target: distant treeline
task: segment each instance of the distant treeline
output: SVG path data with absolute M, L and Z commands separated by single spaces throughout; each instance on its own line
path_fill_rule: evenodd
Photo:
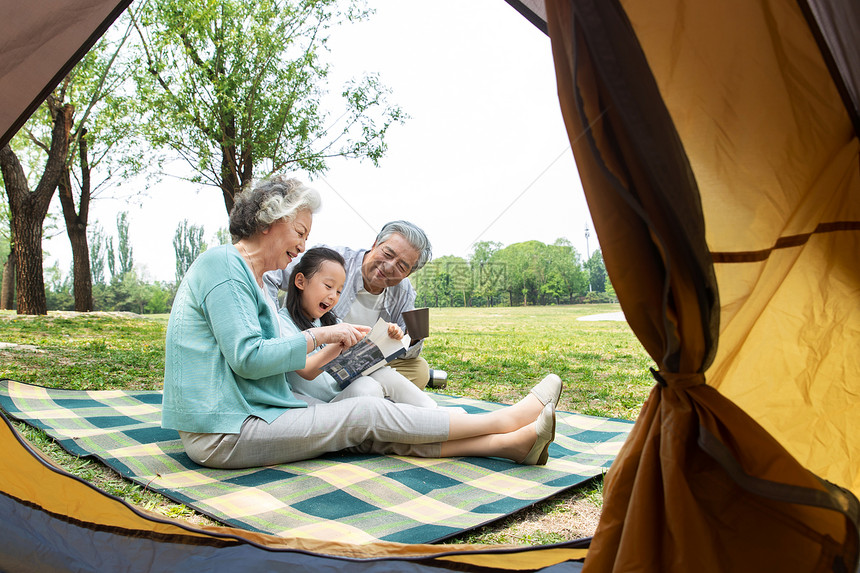
M 437 307 L 542 305 L 599 302 L 615 302 L 615 293 L 607 278 L 600 250 L 594 251 L 586 262 L 565 238 L 548 245 L 535 240 L 504 246 L 495 242 L 481 242 L 476 244 L 468 260 L 460 257 L 445 256 L 434 259 L 409 277 L 417 292 L 416 305 Z M 136 271 L 127 237 L 127 225 L 119 225 L 119 244 L 117 249 L 98 232 L 91 238 L 92 282 L 94 310 L 129 311 L 144 314 L 170 312 L 177 285 L 196 256 L 208 248 L 202 237 L 202 230 L 183 222 L 177 228 L 174 245 L 177 264 L 175 282 L 149 282 L 141 279 Z M 45 283 L 48 308 L 52 310 L 71 310 L 75 307 L 72 273 L 65 274 L 55 265 L 45 270 Z M 215 239 L 216 243 L 227 242 L 227 235 L 221 231 Z
M 578 252 L 565 238 L 548 245 L 536 240 L 504 246 L 495 242 L 477 242 L 468 260 L 453 256 L 445 256 L 434 259 L 423 268 L 409 277 L 417 292 L 416 306 L 510 306 L 532 304 L 568 304 L 584 302 L 611 302 L 616 300 L 614 291 L 607 279 L 601 252 L 596 250 L 587 261 L 582 261 Z

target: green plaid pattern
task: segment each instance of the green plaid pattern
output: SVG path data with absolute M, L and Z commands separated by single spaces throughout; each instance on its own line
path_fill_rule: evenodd
M 127 478 L 228 525 L 289 537 L 303 537 L 363 544 L 378 541 L 425 543 L 439 541 L 498 519 L 601 474 L 610 466 L 632 427 L 632 422 L 558 412 L 556 441 L 550 447 L 550 460 L 546 466 L 522 466 L 494 458 L 425 459 L 412 457 L 336 454 L 291 464 L 239 470 L 220 470 L 201 467 L 187 458 L 176 431 L 160 428 L 162 393 L 153 391 L 75 391 L 46 388 L 0 379 L 0 406 L 9 416 L 44 430 L 72 454 L 97 458 Z M 456 397 L 433 394 L 441 406 L 457 406 L 474 413 L 490 411 L 503 405 Z

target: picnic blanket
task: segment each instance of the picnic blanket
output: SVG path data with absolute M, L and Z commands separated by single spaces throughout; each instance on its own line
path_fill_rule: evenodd
M 197 465 L 186 456 L 176 431 L 160 428 L 162 393 L 155 391 L 80 391 L 53 389 L 0 379 L 0 406 L 10 417 L 44 430 L 71 454 L 96 458 L 127 478 L 227 525 L 288 537 L 305 537 L 362 544 L 377 541 L 428 543 L 439 541 L 498 519 L 597 476 L 610 466 L 631 428 L 632 422 L 561 412 L 557 413 L 557 436 L 549 451 L 550 459 L 546 466 L 522 466 L 496 458 L 425 459 L 412 457 L 335 454 L 302 462 L 239 470 L 216 470 Z M 457 406 L 474 413 L 493 410 L 503 405 L 469 399 L 433 394 L 441 406 Z

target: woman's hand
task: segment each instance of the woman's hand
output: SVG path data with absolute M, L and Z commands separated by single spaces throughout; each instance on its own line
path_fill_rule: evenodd
M 396 340 L 399 340 L 403 338 L 404 334 L 400 327 L 395 323 L 388 323 L 388 336 Z
M 323 327 L 313 328 L 312 330 L 318 344 L 339 344 L 344 348 L 348 348 L 352 346 L 362 339 L 366 334 L 370 332 L 370 327 L 345 323 L 340 323 L 335 325 Z

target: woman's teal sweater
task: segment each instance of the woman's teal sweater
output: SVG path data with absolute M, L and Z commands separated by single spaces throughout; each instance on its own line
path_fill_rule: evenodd
M 280 338 L 277 315 L 234 245 L 223 245 L 208 250 L 201 254 L 188 270 L 177 291 L 167 327 L 162 427 L 196 433 L 239 433 L 243 421 L 250 416 L 257 416 L 270 423 L 288 408 L 307 407 L 306 403 L 294 397 L 284 372 L 305 367 L 307 343 L 302 333 Z

